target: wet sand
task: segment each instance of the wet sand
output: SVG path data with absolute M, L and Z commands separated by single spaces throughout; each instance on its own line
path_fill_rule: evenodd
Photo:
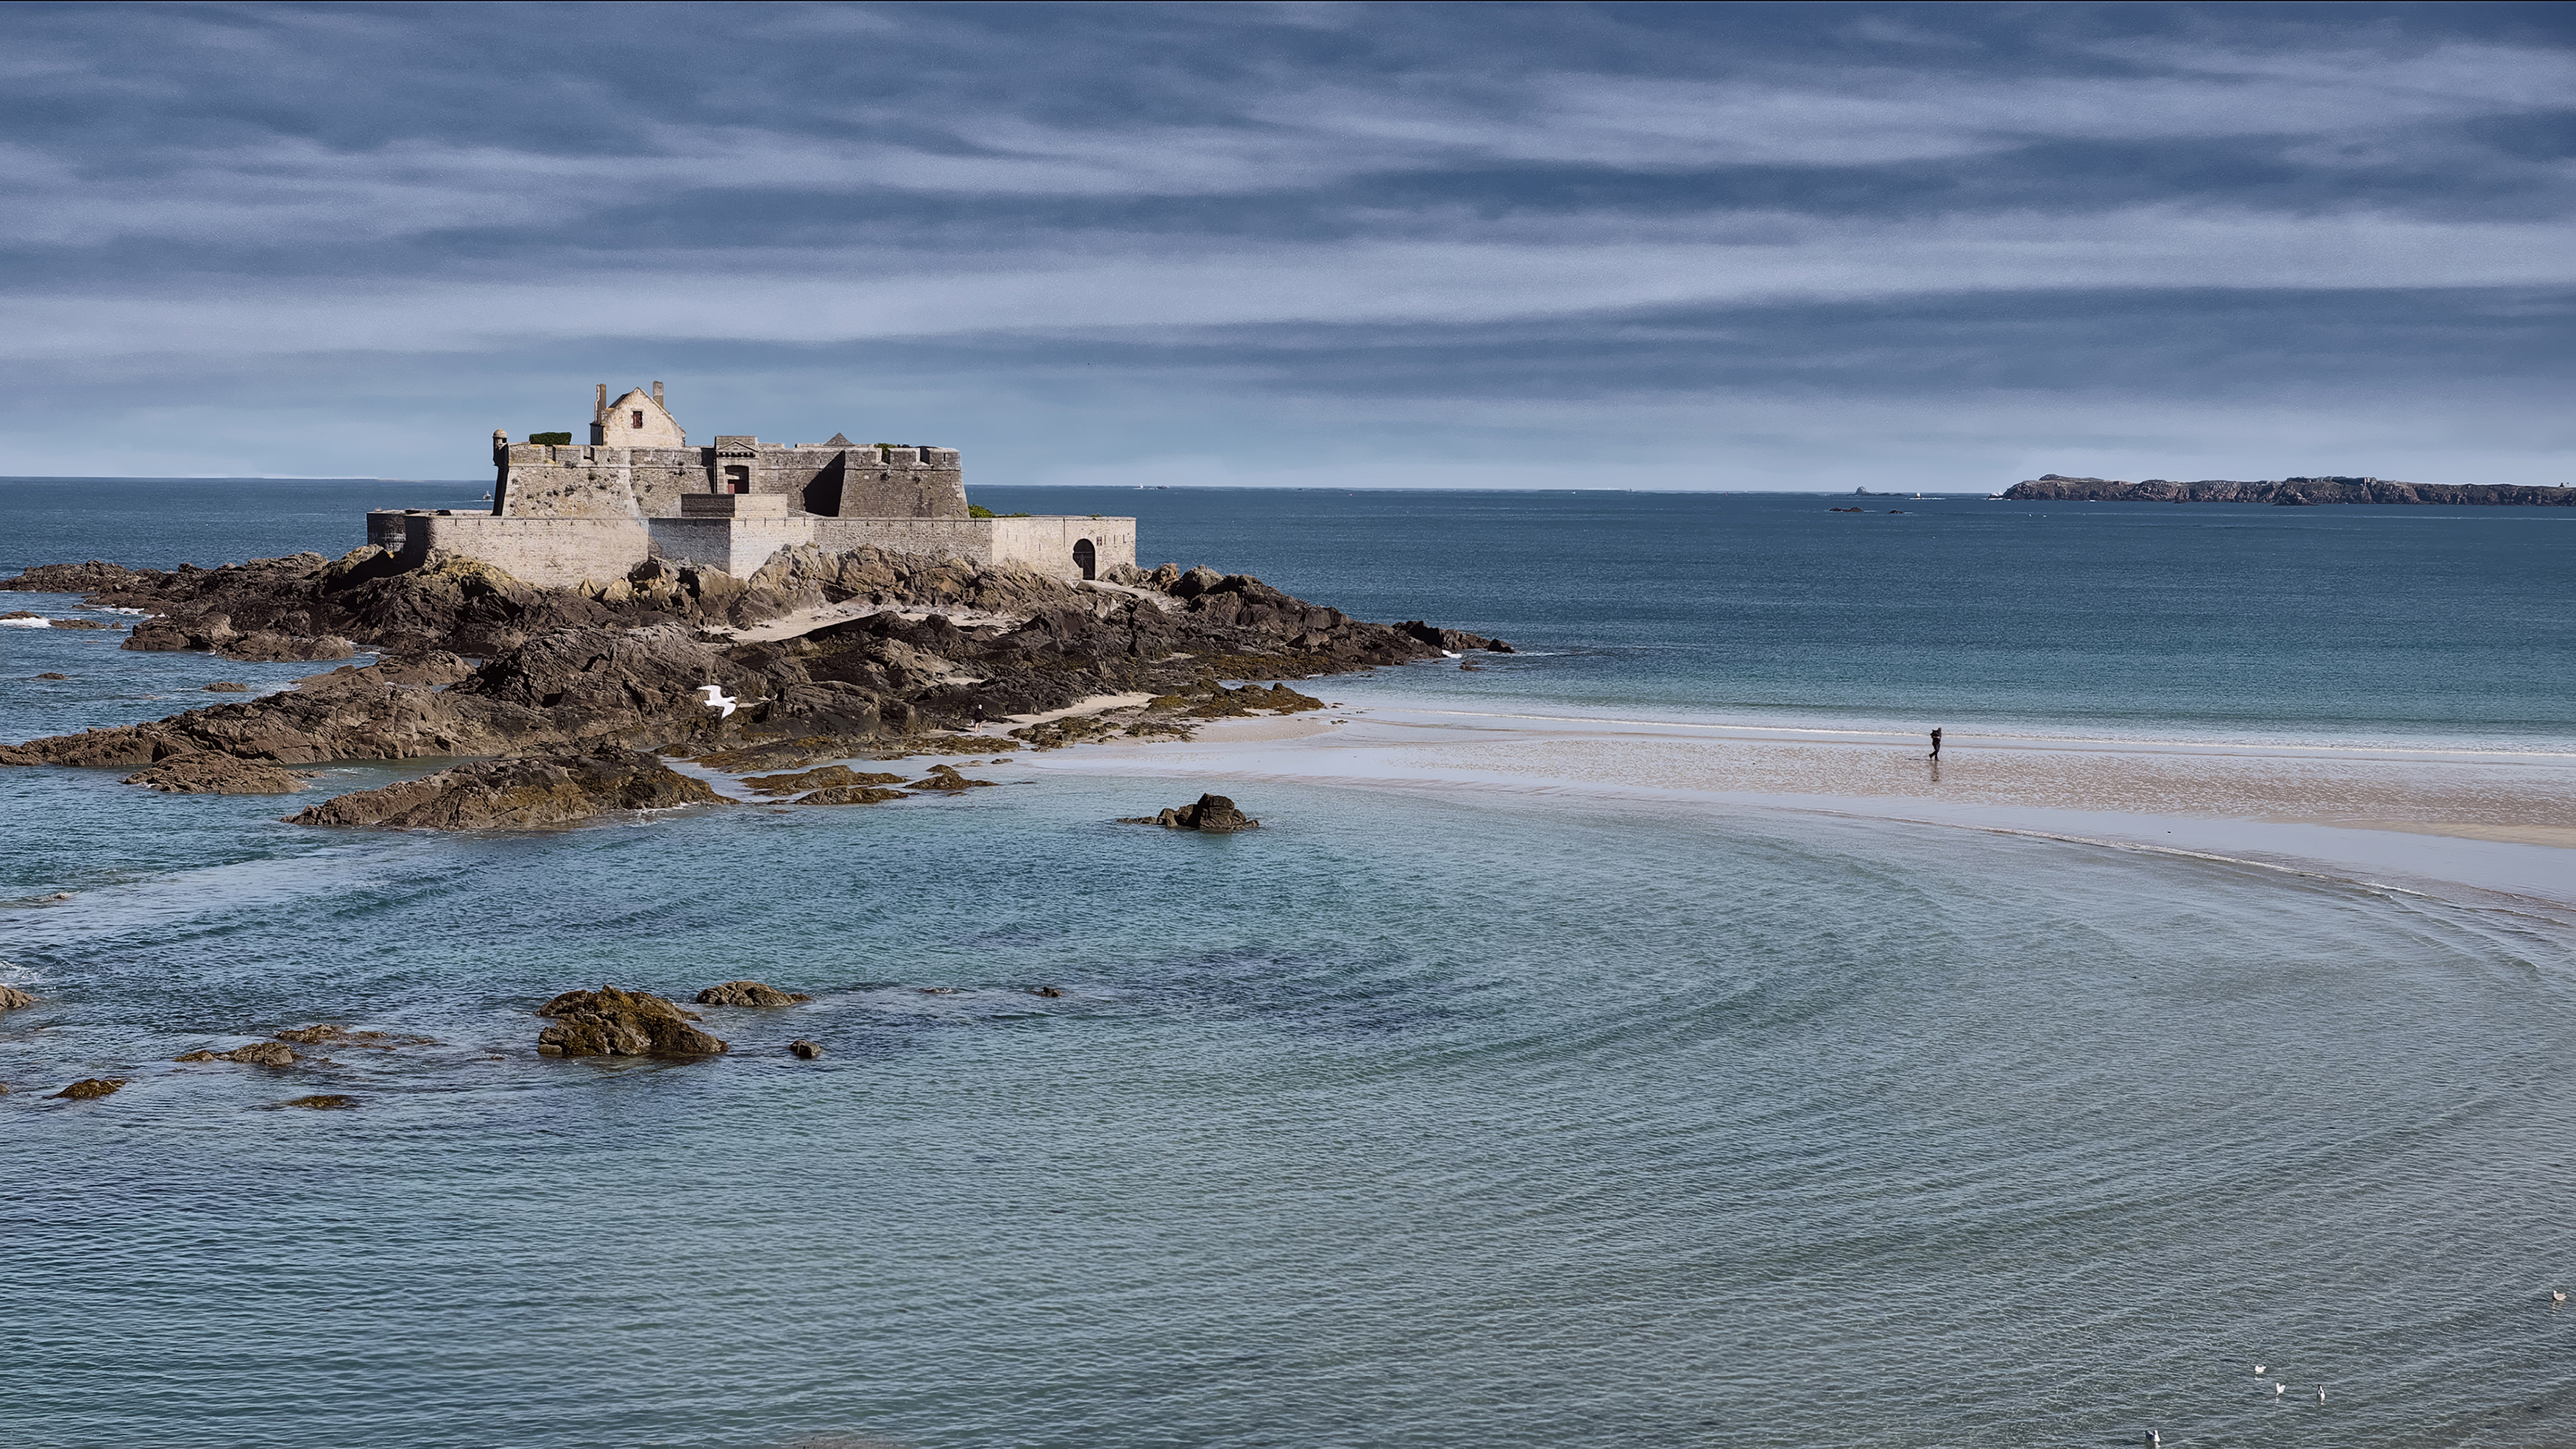
M 1025 762 L 1045 770 L 1294 781 L 1352 786 L 1652 801 L 1693 808 L 1805 810 L 2043 835 L 2107 845 L 2209 855 L 2441 894 L 2576 911 L 2576 754 L 2524 754 L 1947 735 L 1937 764 L 1920 736 L 1461 711 L 1443 706 L 1374 704 L 1294 717 L 1213 722 L 1190 744 L 1113 743 L 1049 752 Z

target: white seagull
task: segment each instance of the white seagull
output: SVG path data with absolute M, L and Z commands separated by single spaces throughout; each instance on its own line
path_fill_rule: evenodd
M 2554 1306 L 2563 1306 L 2567 1300 L 2567 1293 L 2563 1290 L 2551 1290 L 2551 1296 Z
M 2273 1385 L 2276 1401 L 2282 1397 L 2286 1389 L 2286 1383 L 2276 1383 Z
M 2326 1393 L 2325 1388 L 2321 1385 L 2317 1390 L 2316 1398 L 2317 1402 L 2322 1403 L 2326 1401 Z
M 2266 1373 L 2266 1366 L 2259 1363 L 2252 1365 L 2254 1374 L 2259 1377 Z
M 2160 1434 L 2151 1429 L 2147 1434 L 2145 1442 L 2151 1446 L 2161 1445 Z
M 740 702 L 738 698 L 724 694 L 719 685 L 710 684 L 699 687 L 697 691 L 700 701 L 706 707 L 718 710 L 720 718 L 729 718 L 735 711 Z

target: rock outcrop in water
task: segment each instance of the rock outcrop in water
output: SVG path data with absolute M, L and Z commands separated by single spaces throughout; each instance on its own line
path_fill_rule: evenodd
M 280 1041 L 266 1041 L 220 1052 L 210 1049 L 202 1049 L 180 1055 L 175 1060 L 182 1063 L 194 1063 L 220 1061 L 283 1069 L 292 1065 L 299 1059 L 291 1047 Z
M 169 756 L 125 778 L 121 782 L 168 793 L 273 794 L 300 793 L 304 787 L 299 779 L 287 771 L 222 753 L 202 750 Z
M 385 652 L 380 662 L 320 673 L 283 692 L 186 711 L 159 721 L 0 746 L 0 765 L 113 766 L 139 772 L 180 757 L 210 753 L 268 766 L 452 756 L 544 755 L 552 765 L 473 776 L 444 771 L 428 794 L 400 785 L 294 817 L 305 824 L 550 824 L 606 809 L 661 808 L 634 802 L 574 804 L 601 790 L 538 788 L 566 807 L 497 808 L 497 797 L 598 770 L 564 761 L 601 745 L 753 760 L 753 751 L 776 750 L 776 765 L 942 748 L 981 753 L 1001 743 L 943 734 L 1011 716 L 1070 712 L 1094 696 L 1145 695 L 1155 702 L 1124 726 L 1078 715 L 1046 725 L 1046 745 L 1110 734 L 1185 738 L 1191 721 L 1246 711 L 1321 707 L 1293 690 L 1221 690 L 1219 679 L 1287 679 L 1436 657 L 1442 649 L 1509 646 L 1415 622 L 1402 629 L 1355 620 L 1245 577 L 1201 569 L 1114 570 L 1104 586 L 862 548 L 837 555 L 809 547 L 782 551 L 749 580 L 654 562 L 599 590 L 539 589 L 480 564 L 441 559 L 409 572 L 373 548 L 328 561 L 313 553 L 216 569 L 132 570 L 98 562 L 32 569 L 0 587 L 81 591 L 100 604 L 160 611 L 128 644 L 238 651 L 265 634 L 267 657 L 312 657 L 346 641 Z M 743 642 L 735 631 L 794 610 L 848 613 L 769 642 Z M 814 804 L 872 801 L 877 782 L 851 779 L 805 795 Z M 707 684 L 742 703 L 720 721 L 697 698 Z M 919 789 L 972 789 L 945 771 Z M 207 767 L 200 762 L 162 772 L 175 781 Z M 667 804 L 696 798 L 661 781 Z
M 74 1082 L 52 1096 L 56 1099 L 89 1100 L 111 1095 L 127 1084 L 129 1079 L 119 1078 L 89 1078 Z
M 39 999 L 31 994 L 13 987 L 0 986 L 0 1012 L 22 1009 L 37 1004 Z
M 807 994 L 783 991 L 755 980 L 733 980 L 701 990 L 694 999 L 697 1004 L 725 1007 L 744 1007 L 767 1008 L 787 1006 L 812 999 Z
M 2486 506 L 2576 506 L 2576 488 L 2509 485 L 2452 485 L 2411 483 L 2363 477 L 2305 477 L 2266 481 L 2203 480 L 2188 482 L 2154 479 L 2135 482 L 2048 474 L 2016 484 L 2001 496 L 2009 500 L 2160 502 L 2230 502 L 2293 506 L 2328 504 L 2432 504 Z
M 555 1019 L 539 1033 L 539 1052 L 550 1055 L 695 1057 L 724 1053 L 731 1049 L 725 1042 L 690 1024 L 699 1018 L 659 996 L 604 985 L 599 989 L 563 992 L 536 1009 L 535 1015 Z
M 523 829 L 567 824 L 618 811 L 654 810 L 735 803 L 699 779 L 677 773 L 653 755 L 603 744 L 584 752 L 478 761 L 386 787 L 339 796 L 289 817 L 291 824 L 443 829 Z
M 1198 801 L 1186 806 L 1165 809 L 1155 817 L 1123 817 L 1119 823 L 1157 825 L 1167 829 L 1193 830 L 1210 833 L 1228 833 L 1258 828 L 1260 822 L 1245 815 L 1229 797 L 1204 793 Z
M 795 802 L 800 805 L 823 806 L 842 806 L 876 804 L 907 797 L 904 791 L 875 786 L 854 786 L 832 787 L 814 791 L 803 796 Z

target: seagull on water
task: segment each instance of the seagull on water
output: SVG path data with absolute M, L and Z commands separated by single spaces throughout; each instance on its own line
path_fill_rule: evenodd
M 2563 1290 L 2551 1290 L 2551 1298 L 2554 1306 L 2563 1306 L 2567 1300 L 2567 1293 Z
M 2276 1402 L 2282 1397 L 2286 1390 L 2286 1384 L 2277 1382 L 2273 1384 Z
M 727 718 L 734 713 L 740 702 L 738 698 L 726 695 L 718 685 L 708 684 L 699 687 L 697 692 L 700 702 L 706 707 L 718 710 L 720 718 Z
M 2259 1377 L 2265 1374 L 2267 1370 L 2266 1366 L 2256 1362 L 2252 1367 L 2255 1375 Z
M 2155 1430 L 2149 1430 L 2146 1436 L 2145 1443 L 2151 1446 L 2161 1445 L 2160 1435 Z
M 2317 1389 L 2316 1398 L 2317 1402 L 2322 1403 L 2326 1401 L 2326 1393 L 2325 1389 L 2322 1385 Z

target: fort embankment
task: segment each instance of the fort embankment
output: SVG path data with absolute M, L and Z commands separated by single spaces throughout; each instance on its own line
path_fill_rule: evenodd
M 2015 484 L 2000 496 L 2009 500 L 2099 501 L 2177 503 L 2249 503 L 2288 506 L 2339 504 L 2373 504 L 2576 507 L 2576 489 L 2565 486 L 2425 484 L 2363 477 L 2320 476 L 2261 481 L 2203 480 L 2186 482 L 2160 479 L 2130 481 L 2050 474 Z

